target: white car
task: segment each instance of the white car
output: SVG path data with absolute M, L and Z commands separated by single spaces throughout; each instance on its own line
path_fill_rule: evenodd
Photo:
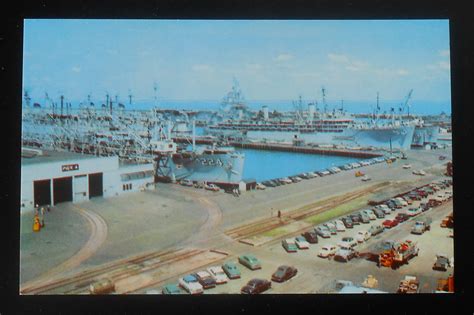
M 215 191 L 215 192 L 220 190 L 220 188 L 213 184 L 206 184 L 204 187 L 206 190 Z
M 287 177 L 283 177 L 285 178 L 281 178 L 279 181 L 284 184 L 289 184 L 293 183 L 293 181 Z
M 220 284 L 227 283 L 229 279 L 223 270 L 222 267 L 218 266 L 212 266 L 214 267 L 209 267 L 207 270 L 211 276 L 216 282 L 216 284 Z
M 412 173 L 416 175 L 425 176 L 426 174 L 427 173 L 422 170 L 414 170 Z
M 403 169 L 410 169 L 412 167 L 411 164 L 405 164 L 401 167 L 403 167 Z
M 313 172 L 308 172 L 307 175 L 309 178 L 314 178 L 319 176 L 315 173 Z
M 256 189 L 259 190 L 265 190 L 266 188 L 266 186 L 261 183 L 257 183 L 256 185 Z
M 357 242 L 362 243 L 367 240 L 370 239 L 371 235 L 368 231 L 364 230 L 360 231 L 358 231 L 356 237 Z
M 408 202 L 402 198 L 400 197 L 396 197 L 398 198 L 394 198 L 399 201 L 403 207 L 408 206 Z
M 344 224 L 341 220 L 337 220 L 335 221 L 334 221 L 336 228 L 337 232 L 342 232 L 346 231 L 346 228 Z
M 372 179 L 367 175 L 363 175 L 365 176 L 361 177 L 362 182 L 363 181 L 368 181 Z
M 371 220 L 376 220 L 377 218 L 375 214 L 372 210 L 368 209 L 361 211 L 366 214 L 369 218 Z
M 370 163 L 366 161 L 362 161 L 359 163 L 363 166 L 367 166 L 371 164 Z
M 299 236 L 295 238 L 295 243 L 299 249 L 309 249 L 309 244 L 303 236 Z
M 350 237 L 343 237 L 341 241 L 338 244 L 338 246 L 343 248 L 352 247 L 356 246 L 358 244 L 357 240 L 352 237 L 348 236 Z
M 178 282 L 180 287 L 181 287 L 189 293 L 192 294 L 200 294 L 204 292 L 203 289 L 202 285 L 198 282 L 198 280 L 195 276 L 191 275 L 187 275 L 182 278 L 179 278 Z
M 337 246 L 333 245 L 326 245 L 322 247 L 318 254 L 319 257 L 323 258 L 327 258 L 334 255 L 335 254 L 337 250 Z
M 351 163 L 351 166 L 354 168 L 358 168 L 362 166 L 358 163 Z

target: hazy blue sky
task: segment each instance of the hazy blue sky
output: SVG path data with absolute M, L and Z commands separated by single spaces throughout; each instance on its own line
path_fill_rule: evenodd
M 61 92 L 75 100 L 83 100 L 89 92 L 94 99 L 103 98 L 106 92 L 125 98 L 130 88 L 137 99 L 153 98 L 153 81 L 158 82 L 160 98 L 191 100 L 220 100 L 231 87 L 233 75 L 237 78 L 246 98 L 252 100 L 296 99 L 300 94 L 305 98 L 319 98 L 322 84 L 327 88 L 328 99 L 373 100 L 378 90 L 382 99 L 403 99 L 410 89 L 414 89 L 413 99 L 450 102 L 449 24 L 447 20 L 351 21 L 238 21 L 154 20 L 25 20 L 24 51 L 24 86 L 34 98 L 44 99 L 44 91 L 55 97 Z

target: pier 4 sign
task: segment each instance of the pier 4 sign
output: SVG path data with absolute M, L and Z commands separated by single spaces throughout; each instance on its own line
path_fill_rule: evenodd
M 62 165 L 61 168 L 63 172 L 79 170 L 79 165 L 77 164 L 69 164 L 67 165 Z

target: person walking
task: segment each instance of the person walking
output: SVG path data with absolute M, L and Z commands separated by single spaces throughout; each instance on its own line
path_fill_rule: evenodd
M 281 212 L 282 211 L 278 210 L 278 218 L 281 219 Z
M 41 227 L 43 228 L 45 226 L 44 223 L 44 216 L 45 210 L 44 206 L 42 207 L 41 208 Z

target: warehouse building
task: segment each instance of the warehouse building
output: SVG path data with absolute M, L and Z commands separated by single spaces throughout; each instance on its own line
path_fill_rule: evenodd
M 96 197 L 111 197 L 124 193 L 143 190 L 154 186 L 154 169 L 153 164 L 120 164 L 117 156 L 105 157 L 100 157 L 69 152 L 61 152 L 28 148 L 22 148 L 21 165 L 21 201 L 20 205 L 22 210 L 33 210 L 35 205 L 55 205 L 62 202 L 81 202 Z

